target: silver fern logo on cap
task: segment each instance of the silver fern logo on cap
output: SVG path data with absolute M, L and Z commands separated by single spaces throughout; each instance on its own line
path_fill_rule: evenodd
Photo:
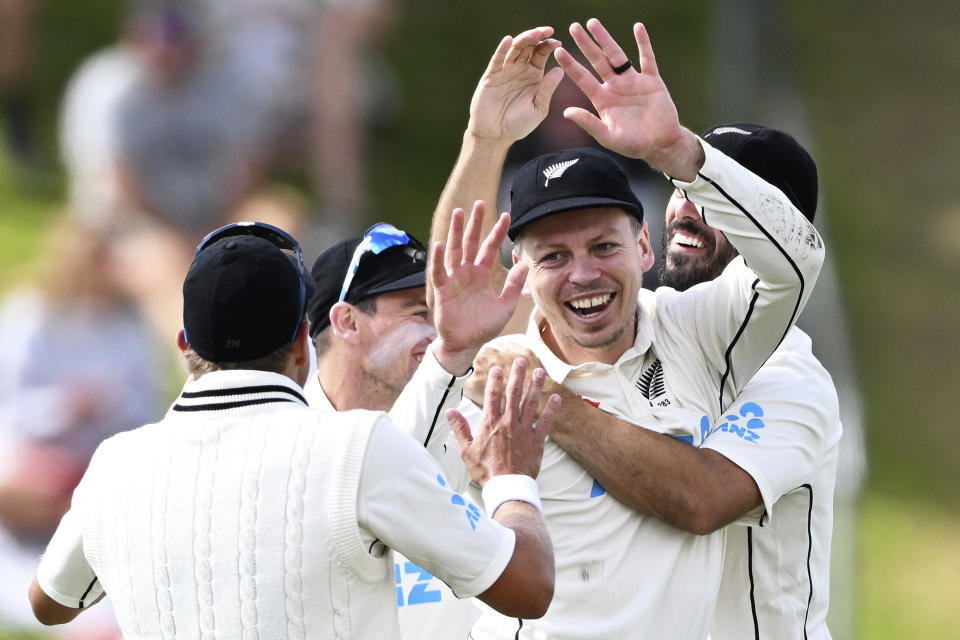
M 579 157 L 574 159 L 561 162 L 549 166 L 543 170 L 543 174 L 546 178 L 545 185 L 543 186 L 547 187 L 550 179 L 559 178 L 566 170 L 568 168 L 579 161 Z

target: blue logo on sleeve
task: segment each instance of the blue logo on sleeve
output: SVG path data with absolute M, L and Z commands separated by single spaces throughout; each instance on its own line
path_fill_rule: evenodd
M 395 577 L 398 607 L 426 604 L 442 601 L 442 591 L 435 589 L 427 589 L 434 576 L 430 573 L 412 562 L 404 562 L 403 567 L 403 574 L 401 572 L 401 563 L 395 563 Z M 418 576 L 405 600 L 402 576 L 404 574 Z
M 727 414 L 722 420 L 710 433 L 717 431 L 725 432 L 736 436 L 748 442 L 755 443 L 759 441 L 761 435 L 757 432 L 765 427 L 765 423 L 760 419 L 764 414 L 762 407 L 754 402 L 746 402 L 740 407 L 739 414 Z M 705 415 L 701 419 L 701 433 L 704 433 L 705 429 L 709 429 L 709 423 Z M 747 418 L 744 424 L 739 423 L 741 418 Z
M 471 502 L 468 501 L 459 494 L 455 493 L 450 498 L 451 504 L 464 507 L 468 522 L 473 530 L 476 530 L 477 526 L 476 524 L 482 515 L 481 511 Z M 446 487 L 446 482 L 441 474 L 437 474 L 437 481 L 442 487 Z

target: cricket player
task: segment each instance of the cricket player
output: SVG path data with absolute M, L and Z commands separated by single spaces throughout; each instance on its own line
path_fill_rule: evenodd
M 47 625 L 70 621 L 109 591 L 125 637 L 189 638 L 390 638 L 398 635 L 391 548 L 396 548 L 446 581 L 461 596 L 474 596 L 511 615 L 543 615 L 553 594 L 554 566 L 550 541 L 543 527 L 535 481 L 545 434 L 559 401 L 554 397 L 535 426 L 532 421 L 544 374 L 536 372 L 522 402 L 524 362 L 513 365 L 504 391 L 502 371 L 493 371 L 484 423 L 471 432 L 457 430 L 463 462 L 486 491 L 486 512 L 451 489 L 433 458 L 378 411 L 323 412 L 307 408 L 302 391 L 309 363 L 305 307 L 310 288 L 297 242 L 282 230 L 262 223 L 239 223 L 216 230 L 201 242 L 184 283 L 184 328 L 177 337 L 192 375 L 163 421 L 107 439 L 98 449 L 42 559 L 29 594 L 36 618 Z M 515 269 L 502 291 L 491 288 L 491 270 L 510 218 L 506 215 L 482 244 L 479 224 L 433 249 L 431 277 L 442 322 L 467 322 L 480 314 L 506 322 L 526 271 Z M 478 346 L 470 341 L 455 343 L 442 335 L 431 346 L 442 360 L 469 361 Z
M 566 408 L 551 430 L 551 439 L 572 456 L 616 499 L 643 513 L 656 516 L 685 531 L 708 534 L 728 524 L 721 587 L 711 632 L 712 640 L 731 640 L 750 637 L 786 639 L 831 638 L 826 622 L 829 599 L 830 554 L 839 439 L 842 434 L 837 393 L 828 372 L 813 355 L 811 339 L 796 326 L 715 423 L 701 416 L 702 443 L 698 448 L 616 418 L 577 399 L 561 385 L 548 381 L 543 392 L 561 394 Z M 711 126 L 702 139 L 782 190 L 812 223 L 817 205 L 816 168 L 808 153 L 787 133 L 745 122 Z M 666 211 L 661 279 L 664 285 L 681 292 L 718 277 L 738 254 L 721 233 L 705 224 L 699 210 L 679 191 L 675 191 Z M 521 357 L 536 362 L 529 349 L 485 349 L 475 361 L 475 371 L 464 393 L 480 402 L 488 368 Z M 651 405 L 668 400 L 662 369 L 652 368 L 640 391 Z M 641 302 L 656 300 L 649 292 L 641 292 Z
M 606 412 L 697 446 L 702 440 L 701 416 L 714 423 L 786 335 L 808 297 L 824 257 L 821 237 L 779 188 L 758 177 L 681 126 L 674 105 L 663 82 L 644 26 L 633 27 L 640 55 L 636 68 L 597 20 L 589 20 L 586 28 L 574 23 L 570 31 L 599 80 L 549 38 L 553 29 L 539 28 L 501 42 L 475 93 L 463 146 L 435 216 L 434 233 L 441 238 L 446 228 L 445 211 L 476 199 L 494 198 L 507 148 L 542 120 L 559 73 L 566 72 L 584 91 L 599 115 L 572 108 L 564 113 L 610 150 L 643 160 L 667 176 L 740 253 L 719 278 L 677 296 L 658 290 L 649 304 L 639 305 L 640 275 L 653 265 L 653 257 L 641 207 L 617 164 L 601 152 L 576 148 L 536 158 L 518 171 L 511 190 L 513 260 L 531 267 L 525 289 L 536 305 L 525 334 L 510 337 L 535 353 L 551 378 Z M 552 440 L 548 440 L 538 481 L 557 559 L 557 591 L 547 615 L 538 621 L 511 620 L 487 611 L 473 628 L 472 638 L 704 638 L 709 632 L 721 576 L 723 531 L 700 535 L 681 530 L 615 500 L 600 481 Z M 656 377 L 659 399 L 653 404 L 643 395 L 648 381 Z M 544 73 L 544 63 L 552 50 L 563 69 Z
M 429 345 L 438 337 L 432 314 L 426 306 L 426 250 L 415 236 L 386 223 L 377 223 L 362 236 L 343 240 L 321 254 L 310 269 L 317 289 L 307 309 L 318 368 L 303 388 L 310 407 L 343 411 L 358 409 L 387 411 L 394 423 L 413 437 L 434 456 L 443 460 L 445 440 L 438 437 L 437 422 L 445 420 L 446 410 L 460 405 L 465 377 L 452 375 L 437 358 Z M 459 599 L 439 577 L 394 551 L 394 574 L 401 635 L 402 639 L 465 638 L 480 611 L 472 599 Z M 462 476 L 462 465 L 458 459 L 453 472 Z M 447 367 L 470 367 L 468 363 L 447 363 Z M 454 330 L 468 328 L 469 324 L 460 324 Z

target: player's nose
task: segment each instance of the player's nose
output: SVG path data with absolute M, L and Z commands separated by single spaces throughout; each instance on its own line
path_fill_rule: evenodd
M 701 221 L 702 219 L 701 212 L 697 205 L 685 197 L 676 199 L 674 210 L 674 218 L 678 220 L 684 220 Z

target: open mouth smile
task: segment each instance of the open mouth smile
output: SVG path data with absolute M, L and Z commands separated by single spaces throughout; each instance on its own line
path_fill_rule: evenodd
M 564 303 L 566 307 L 578 315 L 586 318 L 595 316 L 601 313 L 608 308 L 616 296 L 616 293 L 607 293 L 570 300 Z

